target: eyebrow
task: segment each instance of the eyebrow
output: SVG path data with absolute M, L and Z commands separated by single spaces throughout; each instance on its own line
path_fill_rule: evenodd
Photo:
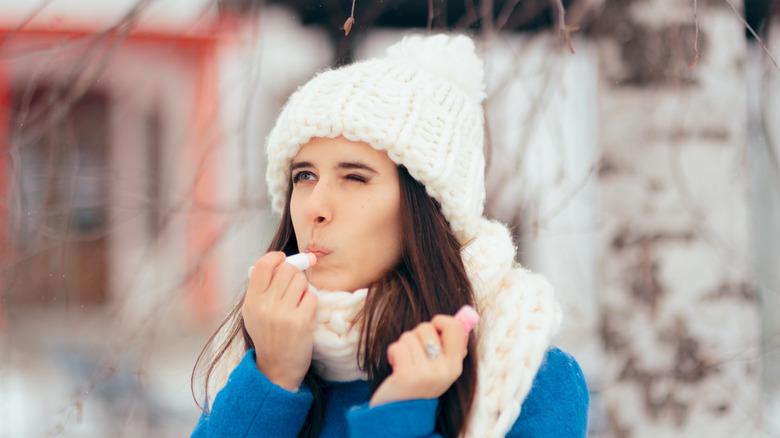
M 379 172 L 375 170 L 375 169 L 368 165 L 364 163 L 357 161 L 345 161 L 339 162 L 334 167 L 341 170 L 362 170 L 370 172 L 375 174 Z M 316 167 L 310 162 L 306 161 L 292 162 L 289 169 L 292 171 L 303 168 L 312 168 Z

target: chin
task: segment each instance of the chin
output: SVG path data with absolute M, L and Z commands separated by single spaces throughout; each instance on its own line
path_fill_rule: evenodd
M 340 273 L 330 269 L 326 270 L 318 270 L 316 265 L 306 271 L 307 278 L 310 284 L 314 286 L 317 290 L 324 291 L 340 291 L 353 292 L 368 286 L 359 285 L 362 283 L 353 278 L 348 278 L 338 275 Z
M 346 289 L 337 286 L 340 284 L 344 284 L 339 282 L 334 279 L 327 276 L 312 274 L 308 276 L 309 283 L 314 286 L 317 290 L 324 291 L 341 291 Z

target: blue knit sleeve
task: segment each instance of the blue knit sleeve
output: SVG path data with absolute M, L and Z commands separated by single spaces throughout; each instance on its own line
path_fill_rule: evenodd
M 546 357 L 536 376 L 529 394 L 523 403 L 520 416 L 507 436 L 513 438 L 527 437 L 542 438 L 578 438 L 585 437 L 587 432 L 587 414 L 589 398 L 586 382 L 579 366 L 573 357 L 556 348 L 550 348 L 547 353 Z
M 347 413 L 347 419 L 349 426 L 350 438 L 361 438 L 365 437 L 380 438 L 409 438 L 438 437 L 439 435 L 433 433 L 435 426 L 435 416 L 438 405 L 438 399 L 419 399 L 415 400 L 396 402 L 369 408 L 367 404 L 354 408 Z
M 241 437 L 254 436 L 297 437 L 304 423 L 313 400 L 312 394 L 304 387 L 296 394 L 271 383 L 255 366 L 255 350 L 249 350 L 231 375 L 226 385 L 217 395 L 209 414 L 203 414 L 191 438 Z

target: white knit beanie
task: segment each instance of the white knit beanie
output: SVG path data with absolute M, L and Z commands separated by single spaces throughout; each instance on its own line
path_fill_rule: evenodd
M 336 137 L 341 135 L 350 140 L 366 142 L 378 150 L 385 150 L 392 161 L 407 168 L 411 176 L 424 185 L 428 194 L 439 202 L 443 213 L 458 240 L 465 244 L 478 233 L 485 198 L 484 175 L 484 119 L 482 105 L 485 95 L 484 68 L 471 39 L 465 36 L 436 35 L 428 37 L 414 36 L 407 37 L 389 48 L 384 58 L 372 59 L 320 73 L 291 96 L 279 117 L 267 140 L 268 167 L 266 177 L 275 210 L 281 213 L 286 197 L 290 175 L 289 166 L 303 144 L 315 137 Z

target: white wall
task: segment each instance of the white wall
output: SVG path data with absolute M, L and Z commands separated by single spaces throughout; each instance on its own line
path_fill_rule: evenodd
M 751 262 L 747 112 L 746 44 L 742 24 L 731 10 L 711 6 L 699 10 L 700 32 L 707 46 L 694 68 L 687 68 L 688 58 L 659 63 L 656 78 L 632 81 L 632 57 L 620 51 L 620 34 L 613 40 L 599 40 L 600 74 L 600 148 L 606 164 L 599 176 L 599 246 L 604 256 L 599 259 L 601 326 L 605 380 L 598 390 L 605 402 L 605 413 L 611 436 L 623 435 L 636 437 L 761 436 L 760 371 L 758 308 L 754 294 Z M 672 34 L 680 22 L 690 17 L 666 0 L 642 4 L 660 14 L 673 13 L 665 22 L 644 28 L 646 35 Z M 639 22 L 647 15 L 642 11 L 631 11 Z M 650 52 L 654 40 L 646 40 Z
M 780 357 L 780 321 L 777 317 L 777 311 L 780 307 L 780 173 L 780 126 L 776 121 L 780 119 L 780 73 L 756 41 L 749 46 L 749 57 L 747 62 L 750 117 L 750 145 L 753 230 L 753 259 L 757 291 L 761 303 L 762 353 L 764 401 L 764 417 L 768 430 L 775 435 L 780 435 L 780 368 L 778 364 Z M 769 29 L 769 38 L 766 42 L 775 61 L 780 61 L 780 21 L 776 20 Z

